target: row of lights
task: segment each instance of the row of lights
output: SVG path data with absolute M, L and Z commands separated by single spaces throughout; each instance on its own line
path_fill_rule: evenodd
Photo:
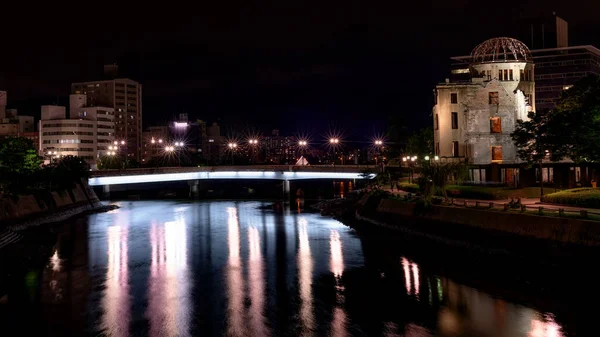
M 417 160 L 419 158 L 416 156 L 406 156 L 408 157 L 403 157 L 402 160 L 404 162 L 411 161 L 413 162 Z M 439 160 L 439 156 L 434 156 L 433 160 L 437 161 Z M 430 158 L 429 156 L 425 156 L 424 158 L 426 161 L 430 160 Z
M 338 138 L 331 138 L 329 141 L 330 144 L 338 144 L 340 143 L 340 139 Z M 301 140 L 297 142 L 299 146 L 307 146 L 308 142 L 305 140 Z M 227 144 L 229 148 L 234 149 L 232 148 L 237 148 L 238 144 L 233 142 L 231 142 Z M 248 140 L 248 144 L 256 145 L 258 144 L 258 140 L 256 139 L 252 139 Z M 376 140 L 375 139 L 374 144 L 378 146 L 382 146 L 384 141 L 380 140 Z M 154 140 L 151 141 L 154 143 Z

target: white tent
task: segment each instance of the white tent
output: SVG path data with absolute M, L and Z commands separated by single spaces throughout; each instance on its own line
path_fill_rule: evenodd
M 306 158 L 305 159 L 302 155 L 298 160 L 295 165 L 300 166 L 306 166 L 310 165 Z

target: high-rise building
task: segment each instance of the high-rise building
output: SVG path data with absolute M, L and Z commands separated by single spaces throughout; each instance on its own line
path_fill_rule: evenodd
M 210 164 L 218 164 L 221 160 L 224 152 L 224 148 L 225 144 L 223 136 L 221 134 L 220 126 L 214 121 L 211 125 L 206 128 L 207 138 L 207 143 L 205 157 Z
M 125 150 L 128 157 L 141 161 L 142 155 L 142 85 L 136 81 L 126 78 L 116 78 L 107 80 L 76 83 L 72 83 L 72 94 L 83 94 L 87 96 L 87 105 L 90 107 L 99 106 L 110 107 L 114 109 L 115 115 L 115 139 L 120 142 L 125 141 Z M 104 70 L 109 74 L 116 74 L 115 66 L 112 65 Z
M 110 107 L 92 106 L 87 106 L 85 95 L 75 94 L 70 97 L 70 108 L 69 117 L 67 119 L 66 108 L 61 106 L 41 106 L 41 118 L 39 125 L 40 153 L 48 159 L 69 155 L 78 156 L 86 160 L 95 169 L 97 159 L 105 155 L 111 155 L 119 150 L 113 148 L 114 134 L 114 109 Z
M 279 131 L 280 130 L 274 129 L 271 135 L 264 137 L 262 141 L 264 150 L 264 158 L 267 163 L 278 164 L 292 164 L 296 162 L 297 143 L 294 136 L 280 136 Z
M 515 39 L 502 37 L 488 40 L 473 48 L 467 68 L 469 80 L 453 81 L 448 80 L 437 85 L 435 91 L 435 104 L 433 112 L 435 155 L 443 157 L 461 157 L 466 159 L 469 164 L 482 166 L 471 170 L 472 181 L 496 181 L 512 184 L 518 181 L 518 167 L 517 150 L 510 135 L 514 131 L 517 119 L 526 120 L 528 111 L 535 111 L 535 95 L 534 66 L 531 54 L 526 45 Z M 496 164 L 494 170 L 482 165 Z
M 553 12 L 545 15 L 532 17 L 525 17 L 520 20 L 519 27 L 519 40 L 525 43 L 531 50 L 536 49 L 563 48 L 569 46 L 568 31 L 568 23 L 563 19 L 558 16 Z

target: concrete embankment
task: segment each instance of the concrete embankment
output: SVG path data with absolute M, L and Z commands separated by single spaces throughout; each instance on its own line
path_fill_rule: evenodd
M 600 223 L 579 219 L 551 217 L 496 211 L 482 210 L 436 205 L 420 210 L 417 204 L 403 201 L 365 195 L 356 205 L 354 214 L 346 214 L 344 222 L 361 231 L 396 233 L 400 235 L 461 248 L 485 252 L 544 258 L 553 263 L 566 263 L 576 256 L 589 258 L 600 255 Z
M 49 192 L 47 191 L 41 191 L 33 195 L 22 195 L 15 197 L 8 197 L 0 198 L 0 249 L 12 243 L 16 242 L 21 239 L 20 231 L 30 227 L 50 223 L 59 222 L 88 211 L 100 210 L 106 207 L 99 200 L 93 190 L 86 184 L 78 184 L 70 190 Z

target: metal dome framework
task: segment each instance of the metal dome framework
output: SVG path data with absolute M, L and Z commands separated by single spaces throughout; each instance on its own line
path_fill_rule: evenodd
M 522 42 L 516 39 L 507 37 L 499 37 L 484 41 L 474 48 L 471 54 L 471 61 L 474 63 L 499 62 L 512 62 L 516 61 L 531 62 L 532 58 L 529 48 Z

